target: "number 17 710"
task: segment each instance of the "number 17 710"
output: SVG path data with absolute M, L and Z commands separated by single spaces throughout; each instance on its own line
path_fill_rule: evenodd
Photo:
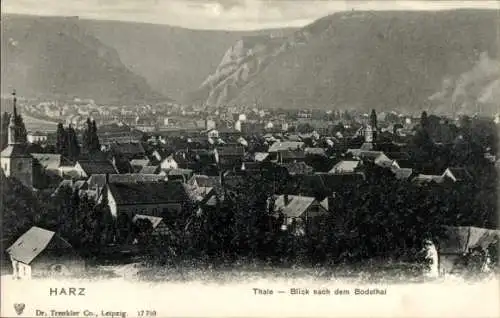
M 156 312 L 155 310 L 141 310 L 137 311 L 137 316 L 140 317 L 155 317 L 157 313 Z

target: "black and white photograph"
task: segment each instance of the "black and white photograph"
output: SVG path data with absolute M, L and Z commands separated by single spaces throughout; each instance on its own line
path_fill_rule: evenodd
M 1 317 L 483 317 L 500 317 L 499 211 L 500 195 L 500 1 L 190 0 L 3 0 L 1 4 L 1 109 L 0 113 Z

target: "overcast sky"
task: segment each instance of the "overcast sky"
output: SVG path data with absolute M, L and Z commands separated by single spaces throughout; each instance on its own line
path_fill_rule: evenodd
M 440 10 L 460 8 L 483 8 L 500 9 L 500 4 L 499 0 L 487 1 L 476 0 L 468 1 L 395 1 L 385 0 L 381 1 L 329 0 L 1 0 L 2 13 L 13 13 L 45 15 L 79 16 L 83 18 L 87 18 L 143 22 L 165 24 L 197 29 L 213 29 L 244 30 L 292 26 L 297 27 L 307 24 L 318 18 L 335 12 L 355 9 L 356 10 Z

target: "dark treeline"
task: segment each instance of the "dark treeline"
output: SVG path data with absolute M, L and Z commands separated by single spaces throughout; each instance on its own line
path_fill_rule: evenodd
M 70 123 L 66 129 L 61 122 L 57 125 L 56 138 L 56 152 L 71 160 L 78 158 L 82 151 L 82 149 L 86 152 L 91 154 L 100 150 L 100 144 L 97 132 L 96 120 L 92 121 L 88 118 L 86 122 L 85 130 L 83 132 L 83 139 L 81 145 L 75 130 Z

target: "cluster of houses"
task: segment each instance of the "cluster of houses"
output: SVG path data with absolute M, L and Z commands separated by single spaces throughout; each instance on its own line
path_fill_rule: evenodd
M 189 205 L 196 208 L 198 214 L 219 204 L 233 187 L 243 186 L 244 175 L 256 175 L 272 170 L 285 174 L 290 184 L 280 193 L 276 193 L 273 204 L 274 214 L 281 224 L 279 228 L 291 230 L 297 235 L 304 235 L 311 220 L 334 209 L 335 201 L 333 194 L 340 187 L 364 181 L 363 166 L 368 163 L 389 169 L 397 179 L 408 180 L 419 184 L 429 182 L 441 183 L 472 182 L 472 176 L 463 167 L 449 167 L 440 173 L 424 174 L 415 170 L 405 151 L 383 150 L 377 142 L 377 128 L 367 124 L 355 133 L 364 139 L 361 146 L 347 149 L 340 157 L 331 155 L 331 150 L 342 144 L 349 138 L 339 133 L 334 136 L 326 136 L 325 132 L 297 133 L 270 132 L 258 137 L 258 146 L 254 135 L 235 130 L 225 131 L 213 129 L 177 136 L 183 141 L 181 147 L 174 149 L 165 147 L 171 137 L 168 133 L 159 134 L 144 142 L 129 139 L 117 140 L 113 138 L 103 143 L 102 152 L 83 155 L 72 161 L 57 153 L 30 153 L 26 144 L 20 141 L 19 129 L 12 120 L 9 127 L 8 145 L 1 153 L 1 165 L 5 176 L 17 179 L 28 187 L 51 192 L 54 196 L 63 187 L 69 187 L 99 203 L 105 192 L 111 214 L 116 218 L 125 213 L 133 222 L 148 219 L 153 227 L 152 235 L 166 235 L 168 230 L 163 220 L 176 213 L 180 213 Z M 9 249 L 16 276 L 31 275 L 31 261 L 43 250 L 50 250 L 53 246 L 68 247 L 66 242 L 55 233 L 35 227 L 26 233 Z M 309 164 L 312 157 L 326 168 L 319 171 Z

